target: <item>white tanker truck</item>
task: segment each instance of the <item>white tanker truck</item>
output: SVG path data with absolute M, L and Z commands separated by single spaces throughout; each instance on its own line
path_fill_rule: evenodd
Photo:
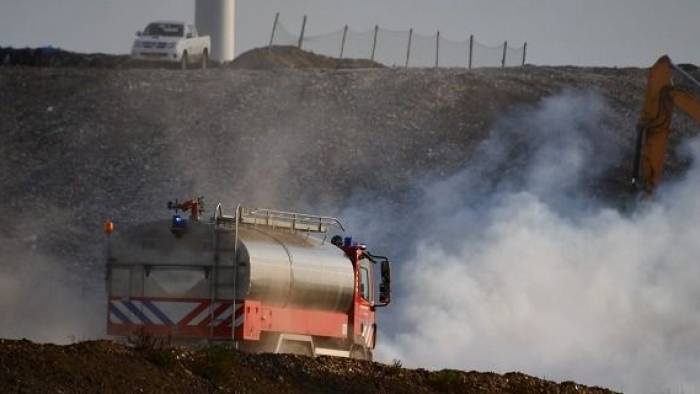
M 377 337 L 376 309 L 390 304 L 390 262 L 386 257 L 373 255 L 362 245 L 337 235 L 329 239 L 328 232 L 331 227 L 344 231 L 342 224 L 335 218 L 262 209 L 252 209 L 239 206 L 233 215 L 225 215 L 220 203 L 210 220 L 201 220 L 203 200 L 198 199 L 168 204 L 175 212 L 171 219 L 141 224 L 122 231 L 115 231 L 111 220 L 104 223 L 108 237 L 107 283 L 108 299 L 107 331 L 109 335 L 120 337 L 143 335 L 160 337 L 176 343 L 215 341 L 233 342 L 237 348 L 246 351 L 340 356 L 371 360 Z M 379 297 L 375 300 L 375 275 L 379 282 Z M 189 212 L 189 218 L 183 217 L 182 212 Z

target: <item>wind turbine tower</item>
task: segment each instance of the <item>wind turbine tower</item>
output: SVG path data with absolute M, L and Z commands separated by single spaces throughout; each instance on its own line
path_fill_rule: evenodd
M 219 63 L 233 61 L 235 53 L 235 0 L 196 0 L 195 7 L 195 24 L 198 30 L 201 35 L 209 35 L 211 38 L 211 48 L 210 59 Z

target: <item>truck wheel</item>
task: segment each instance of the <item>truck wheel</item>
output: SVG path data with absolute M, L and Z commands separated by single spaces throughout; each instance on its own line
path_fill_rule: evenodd
M 205 49 L 202 56 L 201 68 L 203 69 L 207 69 L 208 63 L 208 50 Z
M 188 54 L 185 50 L 185 52 L 183 52 L 181 60 L 181 68 L 182 70 L 186 70 L 187 68 L 188 58 Z

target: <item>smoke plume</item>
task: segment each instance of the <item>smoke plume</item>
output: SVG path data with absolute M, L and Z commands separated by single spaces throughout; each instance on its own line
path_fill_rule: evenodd
M 42 218 L 25 218 L 9 227 L 13 237 L 0 235 L 0 249 L 2 253 L 0 260 L 0 338 L 20 339 L 24 338 L 39 342 L 49 342 L 62 344 L 103 337 L 106 315 L 102 277 L 95 277 L 92 270 L 83 270 L 84 275 L 69 269 L 70 265 L 81 267 L 84 262 L 66 260 L 53 254 L 48 254 L 39 247 L 49 241 L 48 229 L 72 232 L 67 228 L 49 224 L 47 217 L 56 216 L 55 211 Z
M 606 386 L 629 392 L 687 391 L 700 388 L 697 372 L 700 350 L 700 264 L 700 203 L 700 170 L 694 165 L 683 180 L 665 185 L 652 202 L 640 202 L 632 212 L 624 212 L 601 196 L 594 183 L 623 158 L 608 136 L 631 131 L 605 129 L 608 106 L 603 98 L 595 93 L 565 92 L 508 116 L 497 124 L 476 155 L 469 158 L 463 170 L 445 179 L 426 178 L 415 187 L 415 198 L 409 206 L 387 208 L 388 201 L 381 201 L 360 222 L 382 222 L 381 226 L 364 226 L 363 236 L 378 237 L 390 230 L 395 239 L 386 241 L 403 261 L 397 261 L 394 282 L 399 285 L 393 310 L 381 320 L 385 330 L 377 354 L 382 360 L 400 359 L 406 366 L 504 371 L 517 370 L 548 378 Z M 690 143 L 693 158 L 700 156 L 700 141 Z M 357 218 L 365 210 L 351 209 L 344 216 Z

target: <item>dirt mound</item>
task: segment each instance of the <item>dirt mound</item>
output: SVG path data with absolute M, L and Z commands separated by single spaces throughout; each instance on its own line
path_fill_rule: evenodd
M 324 68 L 337 69 L 360 68 L 379 68 L 384 67 L 380 64 L 368 59 L 341 59 L 329 57 L 308 52 L 292 46 L 276 46 L 269 48 L 259 48 L 251 50 L 240 55 L 232 62 L 231 67 L 238 69 L 265 69 L 288 68 Z
M 105 341 L 85 342 L 68 346 L 42 345 L 24 341 L 0 340 L 0 392 L 45 393 L 49 387 L 52 392 L 86 393 L 139 392 L 185 393 L 204 392 L 229 393 L 260 393 L 281 392 L 304 393 L 535 393 L 613 393 L 605 389 L 583 386 L 571 382 L 557 383 L 517 373 L 500 374 L 445 370 L 432 372 L 420 369 L 412 370 L 375 363 L 325 357 L 313 358 L 290 355 L 262 355 L 246 354 L 222 347 L 214 347 L 191 350 L 176 348 L 131 348 Z
M 128 55 L 90 54 L 76 53 L 52 47 L 32 48 L 24 48 L 20 49 L 0 47 L 0 65 L 11 66 L 59 67 L 82 67 L 113 68 L 131 66 L 135 65 L 130 60 Z
M 179 68 L 178 64 L 172 65 L 132 60 L 129 55 L 91 54 L 76 53 L 52 47 L 15 49 L 0 47 L 0 66 L 64 67 L 117 68 Z M 355 68 L 379 68 L 384 66 L 376 62 L 365 59 L 339 59 L 316 54 L 290 46 L 277 46 L 270 48 L 259 48 L 251 50 L 239 56 L 236 60 L 224 66 L 236 69 L 251 69 L 310 68 L 346 69 Z M 218 68 L 218 64 L 211 62 L 211 68 Z

